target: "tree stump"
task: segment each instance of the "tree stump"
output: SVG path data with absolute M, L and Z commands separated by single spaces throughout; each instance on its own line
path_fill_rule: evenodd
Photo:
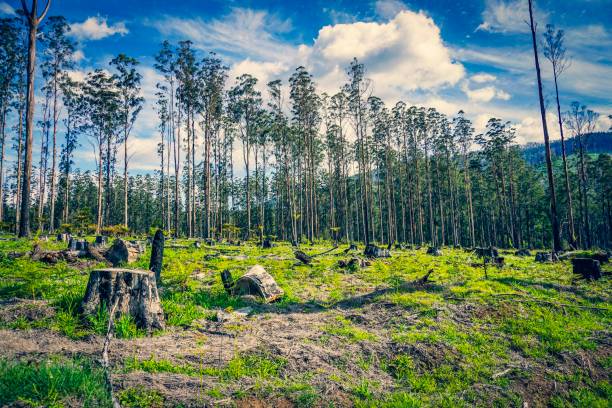
M 475 252 L 478 257 L 485 258 L 495 258 L 499 256 L 499 252 L 496 247 L 490 246 L 492 247 L 477 247 L 475 248 Z
M 70 240 L 71 236 L 70 234 L 66 233 L 60 233 L 59 235 L 58 233 L 56 240 L 60 242 L 67 242 Z
M 107 237 L 105 236 L 97 235 L 94 244 L 96 246 L 103 246 L 107 244 Z
M 305 264 L 309 266 L 312 261 L 312 257 L 303 252 L 298 250 L 294 252 L 294 256 L 300 261 Z
M 427 251 L 425 252 L 429 255 L 436 256 L 440 256 L 442 255 L 441 250 L 437 247 L 428 247 Z
M 556 253 L 548 252 L 537 252 L 535 257 L 535 261 L 538 262 L 542 263 L 547 262 L 554 262 L 558 261 L 558 257 Z
M 156 279 L 156 283 L 161 285 L 161 273 L 163 261 L 164 241 L 164 236 L 162 230 L 158 229 L 155 234 L 152 243 L 152 249 L 149 267 L 150 270 L 154 272 Z
M 138 257 L 142 252 L 141 248 L 139 245 L 119 239 L 116 239 L 113 244 L 106 252 L 105 256 L 108 261 L 114 266 L 118 266 L 123 263 L 130 263 L 136 261 Z
M 164 314 L 160 302 L 154 273 L 150 271 L 109 268 L 110 269 L 95 270 L 90 273 L 88 284 L 80 310 L 87 315 L 95 314 L 103 304 L 109 312 L 114 309 L 114 319 L 126 314 L 132 316 L 138 328 L 150 331 L 164 328 Z
M 601 269 L 599 261 L 591 258 L 575 258 L 571 260 L 573 268 L 573 273 L 578 274 L 582 276 L 587 279 L 597 280 L 601 278 Z
M 381 248 L 373 244 L 368 244 L 365 249 L 364 252 L 364 256 L 365 256 L 369 258 L 386 258 L 390 257 L 390 255 L 389 250 Z
M 271 242 L 270 238 L 265 238 L 262 242 L 262 248 L 265 249 L 269 249 L 273 247 L 273 243 Z
M 520 257 L 527 256 L 531 256 L 531 251 L 530 253 L 529 249 L 524 248 L 517 250 L 515 253 L 516 256 L 522 256 Z
M 239 296 L 257 296 L 263 298 L 266 303 L 272 302 L 279 299 L 285 293 L 275 281 L 273 277 L 260 265 L 256 265 L 249 269 L 247 273 L 242 276 L 232 284 L 232 280 L 231 273 L 227 270 L 223 271 L 221 275 L 224 286 L 232 295 Z

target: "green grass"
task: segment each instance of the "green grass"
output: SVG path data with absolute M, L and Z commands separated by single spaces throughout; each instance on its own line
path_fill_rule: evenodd
M 265 251 L 252 245 L 177 249 L 167 248 L 164 256 L 162 303 L 169 332 L 201 330 L 222 309 L 232 310 L 248 305 L 253 309 L 252 320 L 311 306 L 305 313 L 319 313 L 321 322 L 312 326 L 315 336 L 297 341 L 310 342 L 315 348 L 345 347 L 349 350 L 330 363 L 332 373 L 312 367 L 312 371 L 296 374 L 291 356 L 273 352 L 239 353 L 224 365 L 200 367 L 191 360 L 125 359 L 123 370 L 207 377 L 216 385 L 205 393 L 212 400 L 254 395 L 262 398 L 284 396 L 299 407 L 327 405 L 322 397 L 322 381 L 343 392 L 359 407 L 484 406 L 522 406 L 522 395 L 516 391 L 520 379 L 536 375 L 544 381 L 566 385 L 571 391 L 541 396 L 545 404 L 557 407 L 584 406 L 610 406 L 610 381 L 593 381 L 587 368 L 576 364 L 584 355 L 591 356 L 591 365 L 604 372 L 612 367 L 611 359 L 599 353 L 612 322 L 611 289 L 608 278 L 594 282 L 574 282 L 569 261 L 539 265 L 530 257 L 522 258 L 505 253 L 506 265 L 502 268 L 489 267 L 487 279 L 477 257 L 463 251 L 444 248 L 442 257 L 427 256 L 423 250 L 392 251 L 392 258 L 373 261 L 370 267 L 347 271 L 336 266 L 342 250 L 316 258 L 311 266 L 295 263 L 291 246 L 285 243 Z M 20 330 L 51 329 L 70 340 L 105 334 L 109 314 L 104 307 L 92 316 L 81 316 L 78 310 L 87 281 L 88 270 L 80 271 L 66 264 L 48 265 L 25 258 L 9 259 L 7 252 L 31 250 L 32 243 L 24 240 L 0 241 L 0 299 L 17 298 L 43 300 L 52 311 L 43 318 L 31 318 L 37 314 L 24 313 L 0 322 L 0 327 Z M 226 294 L 219 276 L 221 271 L 228 268 L 236 279 L 257 263 L 263 265 L 286 293 L 279 302 L 265 306 Z M 74 391 L 60 391 L 62 386 L 38 387 L 35 395 L 21 387 L 10 391 L 43 405 L 61 404 L 62 398 L 88 399 Z M 137 387 L 120 391 L 123 406 L 160 406 L 169 402 L 156 391 Z M 54 360 L 37 365 L 18 361 L 17 366 L 44 382 L 48 365 L 66 373 L 80 370 L 72 360 Z M 128 315 L 115 321 L 116 338 L 125 339 L 145 336 Z M 365 315 L 368 304 L 391 309 L 391 319 L 358 321 L 346 316 Z M 256 322 L 222 323 L 224 330 L 242 335 Z M 328 249 L 331 244 L 322 242 L 301 248 L 311 255 Z M 93 382 L 100 371 L 92 364 L 80 374 Z M 431 269 L 430 284 L 423 286 L 410 284 Z M 363 304 L 353 305 L 351 301 L 376 290 L 377 295 Z M 148 268 L 148 252 L 130 267 Z M 576 375 L 551 375 L 561 364 L 563 373 L 574 370 Z M 247 392 L 235 389 L 242 382 L 253 384 Z M 61 247 L 61 243 L 43 242 L 44 248 Z M 206 341 L 204 336 L 196 344 L 206 350 Z M 13 367 L 4 360 L 3 373 Z M 177 240 L 179 245 L 190 245 L 188 240 Z M 511 367 L 507 374 L 493 378 Z M 596 311 L 576 306 L 600 308 Z M 528 370 L 517 363 L 526 362 Z M 612 271 L 610 263 L 603 270 Z
M 5 359 L 0 359 L 0 400 L 4 405 L 19 402 L 32 406 L 62 407 L 67 399 L 78 401 L 80 406 L 89 407 L 110 406 L 110 399 L 105 386 L 103 371 L 91 361 L 86 359 L 62 360 L 58 358 L 45 361 L 38 363 L 22 361 L 9 361 Z

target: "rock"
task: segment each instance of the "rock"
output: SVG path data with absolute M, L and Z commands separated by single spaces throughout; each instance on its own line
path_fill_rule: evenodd
M 437 256 L 441 256 L 442 254 L 441 250 L 437 247 L 433 247 L 429 246 L 426 252 L 428 255 Z
M 152 243 L 152 248 L 150 261 L 149 266 L 149 270 L 153 271 L 155 275 L 157 285 L 161 284 L 161 273 L 163 261 L 163 257 L 164 245 L 165 238 L 163 233 L 161 229 L 158 229 L 155 234 Z
M 252 311 L 252 307 L 245 307 L 233 311 L 219 310 L 217 313 L 217 321 L 221 322 L 236 321 L 242 320 L 246 318 Z
M 285 293 L 277 284 L 272 276 L 260 265 L 254 265 L 249 271 L 233 283 L 231 273 L 227 270 L 223 271 L 221 276 L 224 286 L 228 292 L 236 296 L 255 296 L 263 298 L 265 302 L 269 303 L 279 299 Z
M 531 252 L 526 248 L 520 248 L 522 249 L 518 249 L 515 253 L 516 256 L 522 256 L 520 257 L 527 256 L 531 256 Z
M 154 273 L 150 271 L 110 268 L 108 269 L 95 270 L 91 272 L 81 307 L 82 314 L 91 315 L 95 314 L 103 304 L 110 313 L 116 302 L 114 317 L 116 319 L 125 314 L 132 316 L 138 328 L 150 331 L 164 328 L 164 314 L 160 302 Z
M 573 273 L 581 275 L 586 279 L 597 280 L 601 278 L 601 269 L 599 261 L 591 258 L 575 258 L 571 260 L 573 268 Z
M 303 251 L 298 250 L 294 252 L 295 257 L 300 261 L 305 264 L 309 266 L 312 261 L 312 257 L 304 253 Z
M 105 254 L 105 258 L 115 267 L 121 264 L 126 263 L 130 263 L 136 261 L 140 254 L 143 252 L 140 246 L 131 242 L 128 242 L 121 239 L 116 239 L 111 247 L 107 250 Z
M 379 248 L 379 247 L 373 244 L 368 244 L 365 249 L 364 252 L 364 256 L 365 256 L 369 258 L 386 258 L 390 257 L 390 254 L 388 249 Z

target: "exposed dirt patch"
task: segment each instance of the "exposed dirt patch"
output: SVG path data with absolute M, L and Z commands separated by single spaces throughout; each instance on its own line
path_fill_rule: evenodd
M 42 320 L 53 317 L 55 314 L 55 309 L 49 305 L 48 301 L 42 300 L 35 300 L 27 299 L 13 298 L 8 300 L 0 301 L 0 322 L 9 323 L 19 319 L 24 319 L 29 322 Z

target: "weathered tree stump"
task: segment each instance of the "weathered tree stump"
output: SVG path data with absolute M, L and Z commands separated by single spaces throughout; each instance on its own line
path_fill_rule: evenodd
M 531 256 L 531 252 L 526 248 L 520 248 L 522 249 L 518 249 L 515 253 L 516 256 L 522 256 L 520 257 L 527 256 Z
M 373 244 L 368 244 L 365 249 L 364 252 L 364 256 L 365 256 L 369 258 L 386 258 L 390 257 L 390 254 L 388 249 L 379 248 L 379 247 Z
M 85 251 L 87 250 L 89 246 L 89 242 L 84 239 L 76 239 L 72 237 L 71 237 L 68 243 L 68 250 L 73 251 Z
M 102 246 L 106 245 L 108 241 L 106 236 L 97 235 L 95 240 L 94 245 L 98 246 Z
M 158 285 L 161 284 L 161 273 L 163 261 L 164 242 L 165 240 L 163 233 L 160 228 L 155 233 L 152 243 L 152 249 L 150 261 L 149 265 L 149 269 L 154 272 L 156 278 L 156 282 Z
M 550 252 L 537 252 L 535 257 L 535 261 L 538 262 L 542 263 L 547 262 L 554 262 L 558 261 L 558 257 L 556 253 Z
M 210 246 L 214 246 L 215 245 L 215 241 L 213 239 L 209 238 L 205 239 L 206 245 Z
M 441 250 L 437 247 L 428 247 L 426 254 L 434 256 L 441 256 L 442 254 Z
M 70 240 L 71 236 L 69 233 L 60 233 L 59 235 L 58 233 L 56 240 L 60 242 L 67 242 Z
M 300 261 L 305 264 L 309 266 L 312 261 L 312 257 L 303 252 L 303 251 L 298 250 L 294 252 L 294 256 Z
M 201 248 L 201 242 L 199 241 L 195 241 L 193 244 L 194 248 L 198 249 Z
M 138 245 L 131 242 L 125 241 L 121 239 L 116 239 L 111 247 L 106 251 L 105 256 L 108 261 L 115 267 L 123 263 L 130 263 L 136 261 L 139 256 L 142 252 L 142 248 Z
M 499 252 L 497 248 L 496 248 L 492 246 L 488 247 L 477 247 L 475 248 L 475 252 L 478 257 L 485 258 L 495 258 L 499 256 Z
M 126 314 L 132 316 L 137 326 L 150 332 L 154 329 L 164 329 L 164 314 L 160 302 L 154 273 L 150 271 L 109 268 L 110 269 L 95 270 L 91 272 L 81 307 L 82 313 L 89 315 L 97 313 L 98 309 L 104 305 L 109 312 L 114 309 L 114 319 Z
M 586 279 L 593 280 L 597 280 L 601 278 L 601 269 L 599 261 L 591 258 L 575 258 L 571 260 L 573 268 L 573 273 L 583 276 Z
M 262 242 L 262 248 L 265 249 L 269 249 L 273 247 L 273 244 L 270 238 L 265 238 Z
M 269 303 L 279 299 L 285 293 L 277 284 L 272 276 L 260 265 L 256 265 L 249 269 L 247 273 L 242 276 L 234 282 L 228 269 L 222 272 L 221 277 L 226 290 L 233 295 L 238 296 L 257 296 L 263 298 L 265 302 Z
M 342 268 L 354 269 L 358 267 L 365 267 L 370 265 L 370 261 L 356 257 L 353 257 L 348 260 L 340 260 L 338 261 L 338 265 L 341 269 Z

